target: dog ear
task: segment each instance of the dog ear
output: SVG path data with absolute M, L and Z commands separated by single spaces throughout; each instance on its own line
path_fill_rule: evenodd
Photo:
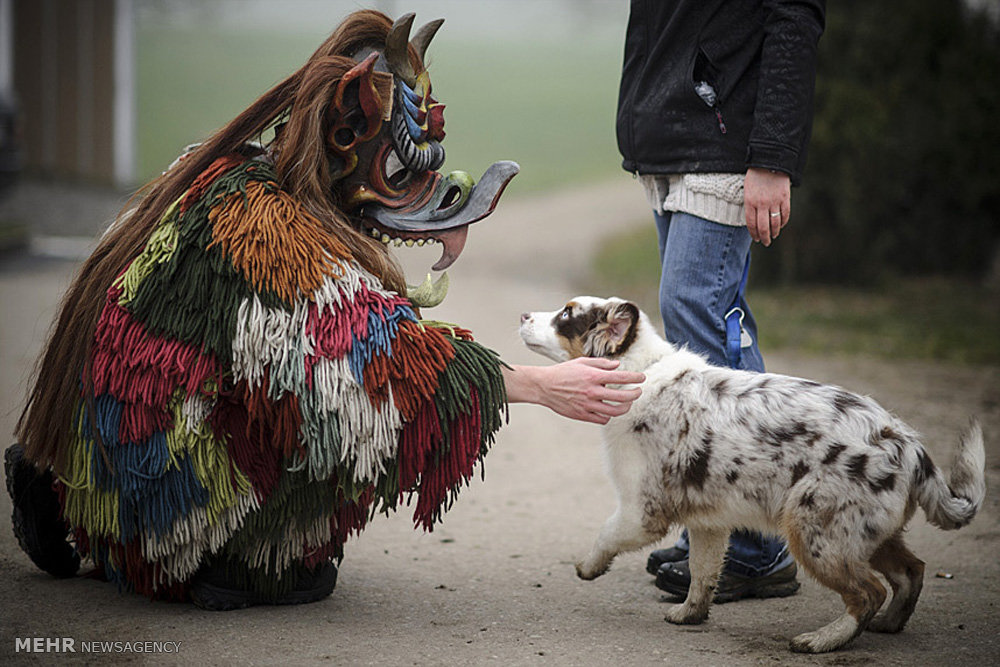
M 615 357 L 624 354 L 631 345 L 635 338 L 639 319 L 639 309 L 635 304 L 628 302 L 616 302 L 607 304 L 603 320 L 590 330 L 586 338 L 584 348 L 585 355 L 592 357 Z

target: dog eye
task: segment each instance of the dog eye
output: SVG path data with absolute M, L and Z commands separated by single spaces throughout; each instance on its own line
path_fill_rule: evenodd
M 573 310 L 569 307 L 565 307 L 567 308 L 564 308 L 560 315 L 560 319 L 568 319 L 571 315 Z

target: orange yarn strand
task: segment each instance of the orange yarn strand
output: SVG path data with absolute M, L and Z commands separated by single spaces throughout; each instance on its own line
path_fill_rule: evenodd
M 332 261 L 350 261 L 351 255 L 347 247 L 326 232 L 320 222 L 306 211 L 300 203 L 271 183 L 249 182 L 244 193 L 232 194 L 224 204 L 213 208 L 208 215 L 213 227 L 213 239 L 209 247 L 219 245 L 237 270 L 260 292 L 270 292 L 289 303 L 318 289 L 326 276 L 333 274 Z

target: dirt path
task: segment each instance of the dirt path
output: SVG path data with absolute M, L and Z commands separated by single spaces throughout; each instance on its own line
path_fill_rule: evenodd
M 847 651 L 816 657 L 789 654 L 787 638 L 830 621 L 842 608 L 836 596 L 809 579 L 794 598 L 716 606 L 705 625 L 681 629 L 662 622 L 664 602 L 644 570 L 645 552 L 621 557 L 606 576 L 592 583 L 577 581 L 571 564 L 585 552 L 615 500 L 601 468 L 598 428 L 566 421 L 535 406 L 512 406 L 511 419 L 486 461 L 485 481 L 473 481 L 433 534 L 415 533 L 408 512 L 377 518 L 360 538 L 349 543 L 336 594 L 321 603 L 291 608 L 260 608 L 222 614 L 203 612 L 187 604 L 154 604 L 91 580 L 56 581 L 34 569 L 17 547 L 7 526 L 0 532 L 0 661 L 33 659 L 15 651 L 15 637 L 69 637 L 77 641 L 180 641 L 179 654 L 63 654 L 58 660 L 232 664 L 340 664 L 687 665 L 982 665 L 997 664 L 1000 653 L 1000 450 L 1000 369 L 963 368 L 921 363 L 892 364 L 857 358 L 798 358 L 769 354 L 769 369 L 837 383 L 873 395 L 924 433 L 934 459 L 947 464 L 960 428 L 977 412 L 987 433 L 989 494 L 981 515 L 965 530 L 946 533 L 932 528 L 918 515 L 909 532 L 914 551 L 927 562 L 928 575 L 918 609 L 903 635 L 864 635 Z M 506 202 L 492 219 L 473 229 L 466 252 L 451 273 L 452 291 L 445 305 L 425 315 L 463 323 L 512 363 L 541 363 L 516 340 L 518 314 L 523 310 L 548 309 L 568 298 L 594 244 L 615 225 L 643 218 L 643 199 L 637 185 L 625 178 L 610 184 L 548 198 Z M 11 433 L 28 371 L 72 267 L 64 264 L 19 261 L 0 264 L 0 432 Z M 407 254 L 407 270 L 414 279 L 436 258 L 432 249 Z M 10 501 L 1 493 L 0 513 L 6 526 Z M 57 656 L 33 656 L 46 664 Z

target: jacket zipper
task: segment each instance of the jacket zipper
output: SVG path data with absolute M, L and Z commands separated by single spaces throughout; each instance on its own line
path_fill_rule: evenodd
M 715 113 L 721 134 L 725 135 L 727 132 L 727 128 L 723 119 L 719 106 L 717 105 L 712 107 Z

